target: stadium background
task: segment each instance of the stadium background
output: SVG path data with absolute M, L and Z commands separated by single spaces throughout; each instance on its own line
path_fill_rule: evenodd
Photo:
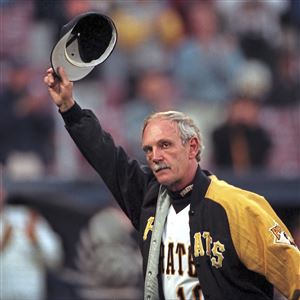
M 201 166 L 214 172 L 217 176 L 241 187 L 255 191 L 265 196 L 293 233 L 299 246 L 300 238 L 299 219 L 300 197 L 300 57 L 300 1 L 294 0 L 243 1 L 123 0 L 74 1 L 70 0 L 0 0 L 1 42 L 0 54 L 1 64 L 0 129 L 1 197 L 6 193 L 8 203 L 15 205 L 23 204 L 35 207 L 48 219 L 53 227 L 62 236 L 65 253 L 64 271 L 71 270 L 78 272 L 78 250 L 84 230 L 89 226 L 91 218 L 105 207 L 114 205 L 112 197 L 101 181 L 80 155 L 63 127 L 63 123 L 48 95 L 42 80 L 49 63 L 50 51 L 58 38 L 60 27 L 77 14 L 93 10 L 101 11 L 114 19 L 118 30 L 119 37 L 116 49 L 105 63 L 97 67 L 85 79 L 75 83 L 75 98 L 82 107 L 94 109 L 104 126 L 131 155 L 143 162 L 143 155 L 139 149 L 140 126 L 145 116 L 152 111 L 170 109 L 182 110 L 192 115 L 200 126 L 205 146 Z M 238 159 L 225 166 L 218 164 L 214 156 L 213 131 L 229 117 L 229 109 L 238 95 L 259 103 L 254 120 L 255 124 L 264 130 L 272 142 L 264 160 L 256 164 L 240 164 Z M 99 281 L 89 286 L 65 271 L 58 274 L 49 274 L 49 299 L 99 299 L 99 294 L 114 293 L 118 290 L 130 299 L 139 292 L 140 282 L 134 283 L 134 289 L 125 291 L 124 287 L 132 286 L 129 281 L 121 286 L 104 286 Z M 259 146 L 260 141 L 253 140 L 246 152 Z M 247 111 L 247 107 L 240 106 L 240 111 Z M 98 277 L 104 276 L 99 269 Z

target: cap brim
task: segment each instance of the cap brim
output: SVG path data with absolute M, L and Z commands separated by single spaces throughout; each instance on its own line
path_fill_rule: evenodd
M 69 36 L 70 35 L 73 28 L 63 36 L 58 42 L 53 49 L 51 53 L 51 64 L 53 69 L 55 73 L 59 76 L 58 73 L 57 68 L 62 66 L 67 76 L 70 81 L 75 81 L 79 80 L 83 78 L 87 75 L 93 70 L 94 66 L 88 66 L 80 67 L 76 66 L 70 62 L 69 61 L 66 56 L 65 53 L 66 44 Z
M 105 61 L 109 56 L 113 50 L 116 44 L 117 40 L 117 33 L 116 28 L 113 22 L 109 17 L 96 13 L 90 12 L 92 13 L 86 13 L 78 16 L 72 21 L 65 26 L 71 25 L 71 28 L 66 32 L 63 35 L 54 47 L 51 53 L 50 58 L 52 67 L 55 73 L 59 76 L 57 69 L 59 66 L 63 67 L 67 76 L 70 81 L 75 81 L 79 80 L 83 78 L 87 75 L 93 70 L 95 66 Z M 84 61 L 81 59 L 78 47 L 77 39 L 75 39 L 70 43 L 69 39 L 72 39 L 72 32 L 77 23 L 82 19 L 91 16 L 89 15 L 98 15 L 106 21 L 111 27 L 112 31 L 110 40 L 105 51 L 99 53 L 99 57 L 98 58 L 88 62 Z M 68 45 L 68 51 L 67 48 L 67 43 Z

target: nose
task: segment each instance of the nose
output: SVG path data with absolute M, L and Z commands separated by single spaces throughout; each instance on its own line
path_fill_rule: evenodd
M 162 154 L 159 148 L 157 147 L 153 147 L 152 156 L 152 160 L 155 164 L 156 163 L 163 160 Z

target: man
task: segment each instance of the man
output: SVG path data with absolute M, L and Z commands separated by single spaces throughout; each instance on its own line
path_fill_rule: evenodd
M 215 164 L 219 167 L 231 169 L 237 173 L 241 173 L 251 169 L 262 170 L 267 164 L 270 154 L 272 146 L 270 133 L 260 124 L 259 119 L 261 104 L 258 99 L 255 99 L 247 95 L 236 95 L 228 106 L 227 119 L 221 124 L 216 127 L 212 132 L 213 155 Z
M 60 271 L 62 264 L 64 253 L 61 239 L 49 223 L 37 210 L 25 205 L 14 205 L 7 202 L 8 197 L 4 196 L 5 192 L 0 185 L 0 218 L 1 222 L 0 239 L 0 268 L 1 272 L 0 281 L 1 300 L 18 300 L 22 299 L 41 300 L 48 299 L 47 278 L 47 272 L 50 270 L 55 273 Z
M 137 161 L 129 159 L 123 148 L 115 146 L 112 136 L 103 130 L 96 117 L 90 110 L 82 110 L 72 97 L 73 84 L 69 81 L 62 67 L 57 68 L 62 81 L 55 79 L 52 68 L 48 69 L 44 81 L 54 102 L 59 108 L 69 133 L 85 157 L 102 178 L 123 210 L 139 233 L 139 244 L 143 258 L 143 270 L 145 278 L 145 299 L 202 299 L 227 300 L 273 299 L 273 286 L 290 299 L 298 299 L 300 294 L 300 253 L 288 230 L 263 197 L 230 185 L 201 169 L 199 165 L 202 143 L 198 129 L 190 118 L 179 112 L 163 112 L 152 115 L 145 122 L 142 134 L 142 144 L 149 166 L 140 166 Z

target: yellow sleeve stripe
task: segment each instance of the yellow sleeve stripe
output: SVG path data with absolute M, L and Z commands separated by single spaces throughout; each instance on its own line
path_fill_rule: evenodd
M 271 206 L 263 197 L 249 191 L 243 190 L 228 184 L 224 181 L 218 180 L 215 176 L 211 176 L 211 183 L 206 193 L 206 197 L 222 206 L 226 212 L 229 224 L 231 237 L 236 251 L 242 263 L 249 269 L 263 275 L 280 291 L 286 296 L 291 298 L 293 293 L 296 289 L 300 289 L 300 252 L 293 242 L 290 232 L 274 211 Z

